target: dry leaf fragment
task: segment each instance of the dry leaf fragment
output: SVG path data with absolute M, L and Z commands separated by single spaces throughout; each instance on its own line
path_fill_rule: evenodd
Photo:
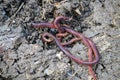
M 78 8 L 74 11 L 78 14 L 81 15 L 81 13 L 79 9 Z

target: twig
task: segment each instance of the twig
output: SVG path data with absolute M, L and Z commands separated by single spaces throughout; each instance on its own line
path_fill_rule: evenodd
M 9 20 L 6 21 L 6 24 L 7 22 L 9 26 L 10 24 L 14 18 L 23 6 L 24 4 L 24 2 L 22 3 L 21 4 L 15 13 L 11 16 Z

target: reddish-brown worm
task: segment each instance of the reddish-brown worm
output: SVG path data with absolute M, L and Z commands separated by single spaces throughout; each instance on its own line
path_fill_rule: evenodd
M 78 38 L 74 38 L 69 41 L 65 43 L 60 43 L 60 41 L 58 40 L 52 35 L 48 33 L 43 34 L 42 36 L 43 40 L 49 42 L 53 41 L 52 37 L 53 38 L 54 38 L 55 41 L 61 50 L 69 57 L 78 63 L 86 65 L 88 65 L 89 71 L 89 73 L 93 76 L 94 80 L 96 80 L 96 76 L 93 70 L 92 71 L 92 66 L 98 62 L 99 60 L 99 54 L 97 48 L 91 40 L 85 37 L 81 34 L 80 33 L 73 30 L 69 28 L 63 27 L 60 26 L 59 21 L 62 20 L 66 20 L 69 18 L 63 17 L 62 16 L 57 18 L 56 18 L 54 22 L 54 24 L 50 23 L 46 23 L 32 24 L 34 27 L 38 28 L 42 28 L 46 27 L 51 28 L 56 28 L 59 32 L 60 33 L 56 34 L 56 37 L 57 37 L 58 34 L 58 38 L 59 36 L 60 38 L 65 36 L 67 36 L 62 34 L 67 34 L 62 32 L 64 31 L 62 30 L 66 30 L 64 32 L 68 32 L 68 33 L 72 34 Z M 88 52 L 89 60 L 88 62 L 84 61 L 81 60 L 77 58 L 72 55 L 71 54 L 68 50 L 67 50 L 62 46 L 65 46 L 74 42 L 78 40 L 82 39 L 80 40 L 82 40 L 84 44 L 88 47 Z M 51 37 L 50 39 L 46 39 L 45 35 L 46 36 Z M 94 61 L 93 59 L 93 55 L 95 59 Z M 93 50 L 93 54 L 92 52 Z
M 88 68 L 89 74 L 92 75 L 93 79 L 96 80 L 97 80 L 96 74 L 95 73 L 92 67 L 93 67 L 93 65 L 89 65 Z M 92 49 L 97 47 L 95 45 L 90 39 L 89 39 L 87 38 L 88 41 Z M 91 53 L 89 53 L 89 57 L 87 58 L 89 58 L 89 62 L 93 61 L 92 57 L 93 57 Z
M 59 25 L 60 21 L 65 20 L 69 20 L 71 18 L 68 17 L 60 16 L 58 17 L 54 20 L 54 24 L 55 28 L 56 28 L 60 27 L 60 23 Z
M 60 27 L 60 24 L 59 23 L 62 20 L 68 20 L 71 19 L 71 18 L 68 17 L 60 16 L 56 18 L 54 22 L 54 26 L 57 28 Z M 66 43 L 63 43 L 62 45 L 67 45 L 72 43 L 80 39 L 75 38 Z M 91 59 L 92 57 L 90 57 L 89 61 L 92 61 L 92 59 Z M 97 54 L 100 54 L 98 53 L 98 50 L 96 50 L 96 52 Z M 99 62 L 99 56 L 97 58 Z M 86 44 L 87 38 L 86 41 L 84 40 L 83 41 L 85 41 Z M 76 33 L 79 34 L 79 33 Z M 89 42 L 90 42 L 90 39 Z M 71 31 L 70 32 L 71 33 Z M 93 44 L 94 45 L 94 43 Z M 80 36 L 80 35 L 79 35 Z M 84 38 L 83 38 L 84 39 Z M 92 44 L 91 45 L 92 45 Z M 97 48 L 96 48 L 97 49 Z M 91 55 L 92 55 L 92 54 Z
M 66 27 L 61 27 L 66 30 L 68 33 L 75 35 L 76 37 L 81 38 L 84 44 L 88 47 L 88 50 L 89 48 L 92 48 L 94 53 L 94 55 L 96 59 L 94 61 L 90 62 L 90 66 L 91 64 L 96 64 L 100 60 L 99 53 L 96 46 L 94 44 L 91 40 L 83 36 L 81 33 L 79 33 L 71 29 Z M 91 46 L 90 46 L 90 43 L 91 43 Z M 89 65 L 89 64 L 88 64 L 89 62 L 87 64 Z M 81 62 L 81 61 L 80 61 Z M 84 64 L 84 63 L 83 63 Z M 85 64 L 86 64 L 86 63 Z
M 58 36 L 56 37 L 59 37 L 60 42 L 61 40 L 61 38 L 63 38 L 58 35 L 63 34 L 60 36 L 64 36 L 63 35 L 64 30 L 61 28 L 60 27 L 60 26 L 59 22 L 62 20 L 75 20 L 73 19 L 68 17 L 62 16 L 57 17 L 54 21 L 52 25 L 52 23 L 32 23 L 31 25 L 36 28 L 56 28 L 58 30 L 59 34 L 57 34 Z M 46 41 L 47 41 L 47 40 L 46 39 Z
M 64 47 L 60 44 L 59 40 L 56 39 L 58 38 L 56 38 L 52 35 L 49 33 L 45 33 L 44 36 L 48 36 L 49 37 L 54 38 L 55 41 L 61 50 L 63 51 L 63 48 L 65 50 Z M 92 75 L 94 80 L 96 80 L 96 75 L 92 68 L 92 65 L 90 65 L 88 66 L 89 72 L 91 75 Z M 90 61 L 89 59 L 89 61 L 91 62 L 92 60 L 93 55 L 92 57 L 92 52 L 90 48 L 88 52 L 89 53 L 89 57 L 90 60 L 91 59 Z M 95 46 L 90 39 L 89 42 L 92 48 L 93 50 L 95 49 L 93 49 Z M 67 52 L 67 54 L 64 50 L 64 53 L 68 56 L 69 55 L 71 55 L 69 51 L 66 50 Z M 75 38 L 73 41 L 80 40 L 76 38 Z M 71 44 L 73 42 L 68 43 Z M 70 56 L 68 57 L 72 58 Z M 74 60 L 73 57 L 72 59 Z M 78 62 L 77 60 L 76 62 Z M 81 62 L 80 64 L 82 64 Z M 94 51 L 94 52 L 95 52 L 96 51 Z M 88 62 L 88 63 L 89 63 L 89 62 Z
M 44 35 L 49 37 L 54 38 L 55 41 L 61 50 L 65 53 L 67 56 L 71 58 L 71 56 L 73 56 L 73 55 L 71 55 L 71 53 L 67 50 L 64 49 L 64 47 L 60 44 L 59 40 L 57 40 L 57 38 L 54 37 L 53 35 L 49 33 L 45 33 Z M 96 75 L 95 72 L 93 71 L 91 63 L 90 65 L 88 64 L 89 72 L 93 77 L 94 80 L 98 79 L 96 78 Z M 89 55 L 89 61 L 91 62 L 92 61 L 92 58 L 93 56 L 92 56 L 92 52 L 90 48 L 88 52 L 89 54 L 88 55 Z M 91 46 L 94 51 L 94 49 L 93 49 L 96 46 L 92 43 L 92 41 L 88 39 L 87 39 L 89 42 Z M 77 61 L 72 58 L 76 62 L 80 64 L 83 64 L 83 63 L 79 63 L 79 61 L 78 61 L 79 59 L 77 59 Z M 75 40 L 72 41 L 75 41 L 80 39 L 75 38 Z M 96 50 L 94 52 L 96 52 Z M 69 42 L 72 43 L 72 42 Z M 71 56 L 68 55 L 71 55 Z M 65 50 L 65 51 L 64 50 Z M 88 62 L 89 63 L 89 62 Z
M 93 60 L 90 62 L 89 61 L 84 61 L 79 59 L 79 58 L 77 58 L 74 56 L 69 51 L 63 48 L 63 46 L 61 44 L 57 39 L 55 39 L 55 37 L 52 37 L 52 38 L 54 38 L 55 41 L 55 40 L 60 49 L 69 57 L 74 60 L 75 62 L 79 63 L 79 64 L 88 65 L 88 66 L 96 64 L 99 61 L 99 54 L 97 49 L 96 46 L 93 45 L 93 43 L 91 43 L 90 39 L 89 42 L 88 42 L 87 38 L 83 36 L 83 35 L 75 31 L 72 30 L 73 30 L 65 27 L 61 27 L 64 28 L 66 31 L 78 37 L 78 38 L 82 39 L 83 43 L 88 47 L 88 54 L 90 54 L 90 52 L 92 52 L 93 49 L 93 52 L 95 57 L 95 60 Z M 46 34 L 46 33 L 44 34 L 45 36 L 51 37 L 51 36 L 48 35 L 49 33 Z M 91 43 L 91 46 L 90 46 L 90 43 Z M 91 47 L 92 47 L 92 50 L 91 50 Z M 45 40 L 44 40 L 45 41 Z M 90 43 L 89 43 L 90 42 Z
M 53 24 L 51 23 L 32 23 L 31 25 L 35 28 L 55 28 Z
M 74 57 L 72 56 L 74 55 L 67 54 L 70 52 L 68 52 L 62 48 L 60 49 L 64 52 L 75 61 L 81 64 L 87 65 L 91 65 L 96 64 L 99 60 L 99 54 L 97 48 L 96 47 L 92 49 L 94 49 L 94 55 L 96 59 L 91 62 L 85 62 Z M 81 38 L 84 43 L 88 48 L 88 52 L 90 48 L 91 50 L 91 48 L 88 41 L 87 40 L 83 35 L 75 31 L 74 31 L 71 29 L 64 27 L 62 27 L 63 29 L 67 31 L 67 32 L 72 34 L 80 38 Z M 44 25 L 42 23 L 42 27 L 50 27 L 55 28 L 51 25 L 53 24 L 48 24 L 48 26 L 45 25 L 45 22 Z M 41 27 L 41 25 L 40 24 L 36 25 L 38 24 L 31 24 L 36 27 Z M 58 46 L 60 46 L 59 44 Z
M 61 43 L 62 46 L 66 46 L 67 45 L 72 44 L 72 43 L 77 41 L 81 39 L 78 38 L 74 38 L 69 41 L 65 43 Z M 96 75 L 92 68 L 92 65 L 91 65 L 89 66 L 88 67 L 89 73 L 92 75 L 94 80 L 97 80 Z M 93 59 L 92 58 L 93 56 L 91 50 L 90 50 L 88 55 L 89 55 L 88 59 L 89 57 L 89 61 L 90 63 Z M 87 39 L 91 46 L 95 44 L 89 39 Z M 61 33 L 60 37 L 62 35 Z M 65 34 L 64 36 L 66 36 Z
M 98 52 L 97 48 L 95 45 L 90 39 L 86 38 L 86 40 L 88 41 L 92 49 L 95 54 L 98 55 L 98 57 L 97 57 L 97 62 L 99 61 L 100 58 L 99 58 L 99 52 Z M 95 72 L 93 71 L 93 69 L 92 69 L 92 65 L 90 65 L 88 66 L 89 72 L 92 75 L 94 80 L 97 80 Z M 92 57 L 93 57 L 91 50 L 88 51 L 88 55 L 89 55 L 89 62 L 93 61 Z M 70 45 L 72 42 L 74 42 L 80 39 L 75 38 L 69 42 L 67 42 L 67 44 L 64 44 L 64 45 L 67 45 L 69 43 Z M 69 33 L 74 34 L 76 33 L 78 34 L 76 31 L 73 30 L 72 31 L 70 31 L 71 29 L 68 29 Z M 79 37 L 80 35 L 83 36 L 79 33 Z M 76 35 L 76 36 L 78 36 Z M 64 27 L 65 28 L 65 27 Z M 72 32 L 72 33 L 71 32 Z M 83 39 L 84 39 L 84 38 Z
M 65 20 L 72 20 L 77 21 L 75 19 L 68 17 L 62 16 L 60 16 L 56 18 L 55 19 L 53 23 L 55 28 L 57 28 L 59 33 L 64 32 L 64 31 L 60 26 L 60 21 Z

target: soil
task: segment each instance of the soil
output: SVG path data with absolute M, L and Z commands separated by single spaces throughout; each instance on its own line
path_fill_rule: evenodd
M 89 76 L 87 67 L 76 63 L 70 59 L 63 53 L 62 52 L 54 42 L 50 44 L 46 43 L 41 40 L 41 37 L 42 33 L 47 32 L 55 32 L 55 30 L 46 28 L 44 29 L 36 29 L 31 26 L 32 21 L 33 22 L 37 23 L 42 22 L 52 22 L 56 17 L 61 15 L 74 18 L 77 21 L 66 21 L 60 22 L 71 26 L 71 28 L 79 32 L 92 39 L 96 45 L 100 53 L 101 58 L 99 63 L 93 67 L 97 75 L 98 79 L 99 80 L 120 80 L 120 24 L 120 0 L 0 0 L 0 80 L 92 80 L 90 74 Z M 82 44 L 78 42 L 79 43 L 75 43 L 72 47 L 69 47 L 69 50 L 75 55 L 85 60 L 87 55 L 86 52 L 86 47 Z M 66 39 L 70 39 L 67 36 Z

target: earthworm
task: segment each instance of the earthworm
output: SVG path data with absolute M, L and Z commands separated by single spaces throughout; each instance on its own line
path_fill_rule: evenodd
M 61 27 L 67 30 L 66 31 L 78 37 L 83 37 L 81 39 L 83 39 L 84 42 L 87 43 L 87 46 L 89 46 L 90 45 L 91 48 L 92 48 L 93 51 L 96 58 L 96 63 L 100 60 L 99 52 L 98 52 L 97 48 L 93 42 L 93 41 L 88 38 L 85 38 L 83 35 L 71 29 L 65 27 Z M 95 72 L 93 71 L 92 67 L 93 65 L 88 65 L 89 72 L 93 77 L 94 80 L 97 80 Z M 89 51 L 88 51 L 88 55 L 89 55 L 89 62 L 93 62 L 93 60 L 92 57 L 94 57 L 92 56 L 92 53 L 90 49 L 88 49 Z M 75 42 L 75 41 L 80 40 L 75 38 L 69 42 L 67 42 L 67 44 L 64 44 L 67 45 L 68 43 L 71 44 L 72 42 Z M 89 45 L 88 45 L 89 42 Z M 88 43 L 87 43 L 88 42 Z
M 59 25 L 60 21 L 65 20 L 69 20 L 71 18 L 68 17 L 60 16 L 58 17 L 54 20 L 54 24 L 55 28 L 59 28 L 60 27 L 60 23 Z
M 98 80 L 97 79 L 95 72 L 94 73 L 92 66 L 93 68 L 93 65 L 89 65 L 88 68 L 90 76 L 91 74 L 94 80 Z M 93 40 L 87 39 L 92 49 L 95 50 L 92 48 L 96 48 L 96 51 L 97 49 L 95 45 L 92 41 Z M 89 55 L 89 61 L 90 63 L 93 59 L 91 58 L 93 57 L 91 53 Z M 97 52 L 98 52 L 99 51 L 97 51 Z
M 76 62 L 80 64 L 88 65 L 89 72 L 93 77 L 94 80 L 97 80 L 96 75 L 92 68 L 93 65 L 97 63 L 95 62 L 93 62 L 92 59 L 93 55 L 92 57 L 92 52 L 93 49 L 94 54 L 96 51 L 96 49 L 95 51 L 96 47 L 90 39 L 87 39 L 90 44 L 90 45 L 92 48 L 92 50 L 91 49 L 88 50 L 89 55 L 88 53 L 89 57 L 89 62 L 81 61 L 83 60 L 78 59 L 72 55 L 69 51 L 64 48 L 57 38 L 52 35 L 53 34 L 48 33 L 44 33 L 44 36 L 47 36 L 54 39 L 56 43 L 59 47 L 68 57 L 72 59 Z M 73 38 L 75 39 L 71 41 L 73 42 L 68 43 L 70 44 L 75 41 L 80 39 L 76 38 Z M 64 43 L 64 45 L 65 45 L 65 44 Z M 67 45 L 67 44 L 66 43 L 66 45 Z M 94 48 L 95 48 L 95 49 L 94 50 Z
M 61 28 L 63 28 L 68 32 L 74 35 L 83 40 L 83 42 L 88 48 L 88 53 L 89 55 L 91 51 L 92 52 L 93 49 L 94 57 L 95 55 L 95 60 L 94 60 L 90 62 L 81 60 L 72 55 L 69 51 L 64 48 L 63 47 L 59 41 L 60 40 L 58 40 L 54 37 L 49 35 L 49 33 L 46 33 L 43 35 L 54 38 L 55 41 L 59 47 L 65 54 L 76 62 L 80 64 L 87 65 L 89 66 L 92 65 L 96 64 L 99 60 L 99 54 L 97 49 L 95 45 L 94 46 L 90 39 L 88 42 L 88 39 L 81 34 L 68 28 L 64 27 Z M 45 39 L 44 41 L 46 41 Z M 73 42 L 73 41 L 72 40 L 72 42 Z M 64 44 L 63 43 L 63 45 L 64 45 Z M 92 50 L 91 49 L 92 47 Z
M 81 63 L 85 65 L 87 65 L 96 64 L 99 60 L 99 55 L 98 57 L 99 54 L 97 50 L 96 51 L 97 48 L 94 49 L 93 47 L 94 51 L 94 54 L 96 59 L 94 61 L 90 62 L 86 62 L 78 61 L 80 60 L 68 54 L 69 57 L 73 58 L 76 62 Z M 66 30 L 68 32 L 80 38 L 84 41 L 84 45 L 85 43 L 87 47 L 88 45 L 88 48 L 91 48 L 86 38 L 81 34 L 75 31 L 74 31 L 71 29 L 65 27 L 61 27 L 61 28 Z M 48 23 L 40 23 L 38 24 L 32 23 L 33 26 L 39 28 L 47 27 L 52 28 L 58 28 L 53 25 L 54 24 Z M 54 21 L 57 21 L 53 23 L 56 24 L 58 24 L 58 22 L 56 22 L 62 19 L 69 19 L 64 17 L 59 17 Z M 65 50 L 61 48 L 61 50 L 65 51 L 66 52 Z M 73 42 L 75 41 L 72 41 L 69 43 Z M 49 39 L 48 43 L 50 41 Z M 69 53 L 68 51 L 67 53 Z M 44 39 L 45 41 L 45 38 Z M 46 40 L 47 42 L 47 39 Z M 63 45 L 64 45 L 64 44 L 63 43 Z
M 71 19 L 69 17 L 59 16 L 61 17 L 57 17 L 54 21 L 52 25 L 52 23 L 44 23 L 46 22 L 40 23 L 32 23 L 31 25 L 35 27 L 36 28 L 46 28 L 44 27 L 49 28 L 54 28 L 58 29 L 60 26 L 59 22 L 62 20 L 66 20 Z
M 64 31 L 60 26 L 60 21 L 65 20 L 72 20 L 77 21 L 71 17 L 70 19 L 70 17 L 60 16 L 56 18 L 55 19 L 53 23 L 55 28 L 57 28 L 59 33 L 65 32 Z
M 59 28 L 60 27 L 60 23 L 59 25 L 60 21 L 65 20 L 70 20 L 77 21 L 71 17 L 70 19 L 70 17 L 60 16 L 55 19 L 53 25 L 54 23 L 55 28 Z
M 58 30 L 58 32 L 54 37 L 53 35 L 49 33 L 45 33 L 42 35 L 42 39 L 47 42 L 52 42 L 54 40 L 61 50 L 70 58 L 76 62 L 80 64 L 87 65 L 89 70 L 89 72 L 93 77 L 94 80 L 95 80 L 97 79 L 95 73 L 92 68 L 92 66 L 96 64 L 100 59 L 99 53 L 96 46 L 95 45 L 92 40 L 91 40 L 80 33 L 65 26 L 66 27 L 60 25 L 62 24 L 58 23 L 62 20 L 69 20 L 72 18 L 61 16 L 59 17 L 57 17 L 54 21 L 53 23 L 43 23 L 35 24 L 37 23 L 32 23 L 32 27 L 33 26 L 36 28 L 53 28 Z M 88 50 L 88 61 L 85 61 L 81 60 L 78 58 L 74 56 L 66 49 L 63 47 L 71 44 L 74 42 L 78 41 L 79 40 L 80 40 L 87 46 Z M 74 38 L 69 41 L 65 43 L 63 43 L 61 42 L 62 38 L 68 35 L 68 33 L 73 35 L 76 37 Z M 50 38 L 47 38 L 48 37 Z
M 35 28 L 55 28 L 53 24 L 49 23 L 32 23 L 31 25 Z
M 47 32 L 47 34 L 45 33 L 43 34 L 42 35 L 42 40 L 49 43 L 53 41 L 54 40 L 53 37 L 50 37 L 49 36 Z M 46 37 L 49 37 L 49 38 L 48 40 Z
M 61 27 L 63 28 L 69 33 L 74 35 L 78 37 L 79 38 L 81 38 L 83 42 L 83 43 L 89 48 L 87 49 L 92 48 L 96 59 L 93 61 L 89 63 L 92 63 L 97 64 L 95 63 L 99 62 L 100 58 L 99 53 L 96 46 L 94 44 L 91 40 L 83 36 L 82 34 L 75 31 L 71 29 L 66 27 Z

